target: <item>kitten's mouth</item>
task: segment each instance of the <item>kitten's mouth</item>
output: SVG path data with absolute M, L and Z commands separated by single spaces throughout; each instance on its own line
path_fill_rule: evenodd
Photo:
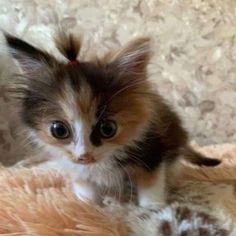
M 86 164 L 90 164 L 95 162 L 95 160 L 90 160 L 84 159 L 86 160 L 80 159 L 79 158 L 76 162 L 76 163 L 86 165 Z
M 95 162 L 95 160 L 93 156 L 89 154 L 85 154 L 83 155 L 82 155 L 77 158 L 73 159 L 73 161 L 79 164 L 81 164 L 85 165 L 90 164 Z

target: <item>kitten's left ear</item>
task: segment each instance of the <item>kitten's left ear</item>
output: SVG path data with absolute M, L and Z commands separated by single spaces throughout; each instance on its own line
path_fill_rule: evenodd
M 13 57 L 15 59 L 16 59 L 19 64 L 21 68 L 24 72 L 31 72 L 42 68 L 42 66 L 48 65 L 52 65 L 52 64 L 54 60 L 52 56 L 51 56 L 47 53 L 41 50 L 40 50 L 26 42 L 18 38 L 7 33 L 4 33 L 8 49 L 8 50 Z
M 137 76 L 142 75 L 146 73 L 146 68 L 149 62 L 150 56 L 151 56 L 150 49 L 150 38 L 139 38 L 137 39 L 132 41 L 112 56 L 109 59 L 108 67 L 109 66 L 110 67 L 121 76 Z

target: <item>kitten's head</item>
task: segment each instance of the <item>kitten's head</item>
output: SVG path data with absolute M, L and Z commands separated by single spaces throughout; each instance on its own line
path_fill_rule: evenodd
M 68 62 L 63 62 L 43 51 L 17 38 L 6 34 L 6 40 L 10 51 L 21 67 L 22 73 L 14 84 L 14 92 L 20 100 L 21 118 L 32 141 L 55 156 L 66 156 L 76 163 L 85 164 L 106 160 L 113 156 L 119 159 L 123 150 L 126 155 L 132 153 L 142 159 L 148 157 L 144 162 L 151 162 L 147 165 L 157 165 L 168 152 L 178 153 L 175 151 L 186 146 L 187 136 L 180 123 L 179 119 L 153 90 L 151 83 L 147 79 L 147 67 L 150 56 L 150 40 L 146 38 L 136 39 L 114 53 L 110 53 L 101 60 L 92 62 L 78 61 L 77 57 L 80 47 L 80 42 L 71 35 L 61 35 L 57 45 L 60 52 L 67 58 Z M 216 160 L 210 161 L 198 155 L 188 155 L 190 161 L 199 165 L 215 165 L 220 163 Z M 146 152 L 145 156 L 142 150 Z
M 72 36 L 64 37 L 61 44 L 57 44 L 59 49 L 70 61 L 62 62 L 45 52 L 36 48 L 17 38 L 6 35 L 7 43 L 13 56 L 19 64 L 22 70 L 22 75 L 16 81 L 14 90 L 21 103 L 21 117 L 33 141 L 50 152 L 55 153 L 59 151 L 78 163 L 85 164 L 109 157 L 125 145 L 139 139 L 149 122 L 153 111 L 153 104 L 150 85 L 147 81 L 146 70 L 150 55 L 149 38 L 142 38 L 133 41 L 117 52 L 111 53 L 99 61 L 90 62 L 76 61 L 77 54 L 79 50 L 79 43 Z

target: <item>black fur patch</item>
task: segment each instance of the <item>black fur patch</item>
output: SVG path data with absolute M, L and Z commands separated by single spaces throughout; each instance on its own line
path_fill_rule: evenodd
M 101 136 L 100 134 L 97 126 L 95 126 L 91 134 L 90 135 L 90 139 L 91 143 L 95 146 L 100 146 L 102 145 L 102 141 Z
M 136 141 L 134 145 L 125 147 L 124 155 L 127 158 L 123 160 L 116 158 L 119 163 L 123 165 L 133 165 L 138 166 L 143 168 L 147 171 L 153 171 L 164 161 L 168 161 L 170 162 L 175 161 L 178 156 L 179 152 L 179 148 L 185 145 L 187 141 L 187 135 L 185 131 L 182 127 L 177 116 L 170 109 L 166 115 L 171 117 L 170 122 L 172 123 L 168 126 L 171 128 L 166 129 L 164 136 L 159 134 L 158 129 L 158 124 L 152 124 L 146 132 L 141 141 Z
M 5 33 L 5 37 L 8 45 L 9 45 L 10 48 L 15 50 L 15 53 L 12 53 L 13 57 L 19 60 L 19 63 L 22 57 L 26 56 L 33 59 L 40 60 L 44 60 L 44 61 L 49 63 L 51 60 L 50 56 L 47 53 L 40 50 L 31 45 L 24 41 L 20 39 L 9 34 Z

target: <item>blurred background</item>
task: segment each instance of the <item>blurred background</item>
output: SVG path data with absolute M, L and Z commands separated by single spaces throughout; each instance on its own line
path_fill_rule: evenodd
M 59 24 L 65 30 L 69 30 L 83 35 L 82 53 L 81 57 L 85 59 L 94 54 L 99 56 L 111 49 L 116 48 L 137 36 L 151 36 L 153 40 L 153 49 L 154 55 L 149 67 L 150 79 L 155 82 L 159 91 L 180 114 L 190 134 L 193 141 L 201 145 L 230 142 L 236 142 L 236 20 L 236 0 L 152 0 L 145 1 L 137 0 L 69 0 L 65 1 L 61 0 L 0 0 L 0 27 L 54 54 L 60 56 L 53 45 L 53 36 Z M 16 70 L 15 66 L 11 60 L 5 56 L 1 55 L 0 60 L 0 147 L 3 162 L 10 162 L 19 155 L 22 151 L 14 137 L 14 125 L 11 120 L 15 113 L 9 110 L 8 95 L 4 90 L 6 83 L 10 81 L 12 71 Z

